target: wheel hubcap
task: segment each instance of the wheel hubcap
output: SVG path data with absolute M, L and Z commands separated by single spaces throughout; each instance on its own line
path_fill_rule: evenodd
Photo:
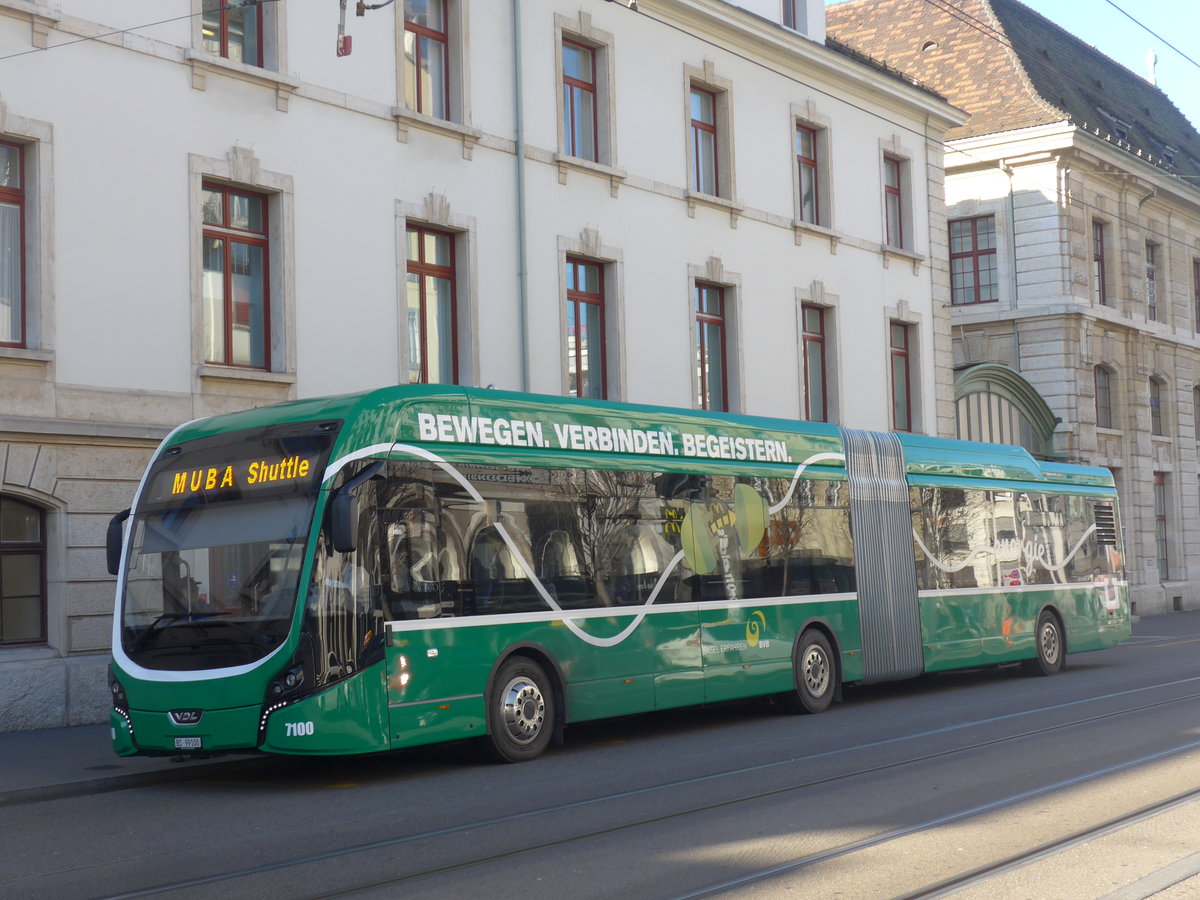
M 1043 627 L 1041 635 L 1041 645 L 1043 657 L 1047 662 L 1052 664 L 1056 662 L 1058 658 L 1060 649 L 1057 628 L 1051 623 L 1046 623 Z
M 527 744 L 533 741 L 540 732 L 545 720 L 545 700 L 537 684 L 523 677 L 512 679 L 502 694 L 502 718 L 507 733 L 516 743 Z
M 827 661 L 824 654 L 819 647 L 811 646 L 805 651 L 803 666 L 803 676 L 806 687 L 813 696 L 822 696 L 827 689 L 829 684 L 829 670 Z

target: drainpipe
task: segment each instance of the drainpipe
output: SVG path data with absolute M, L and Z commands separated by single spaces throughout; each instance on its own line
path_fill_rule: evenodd
M 513 60 L 514 106 L 516 141 L 516 176 L 517 210 L 516 232 L 517 244 L 517 273 L 520 389 L 527 392 L 530 388 L 528 334 L 528 298 L 526 254 L 525 140 L 523 122 L 523 93 L 520 0 L 511 0 L 513 28 L 512 56 Z
M 998 163 L 1008 178 L 1008 206 L 1009 236 L 1011 251 L 1011 284 L 1012 294 L 1011 307 L 1015 312 L 1019 307 L 1019 287 L 1017 269 L 1017 253 L 1013 172 L 1012 168 L 1002 160 Z M 1021 373 L 1021 353 L 1018 317 L 1014 314 L 1012 325 L 1014 344 L 1015 372 Z

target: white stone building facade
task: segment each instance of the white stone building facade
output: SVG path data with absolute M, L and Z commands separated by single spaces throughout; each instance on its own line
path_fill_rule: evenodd
M 103 557 L 107 522 L 130 502 L 142 467 L 171 426 L 199 416 L 285 400 L 424 378 L 560 395 L 590 391 L 611 399 L 789 417 L 820 416 L 849 426 L 948 434 L 953 429 L 942 137 L 963 116 L 935 95 L 824 43 L 824 7 L 816 0 L 638 0 L 404 0 L 339 22 L 339 4 L 279 0 L 223 7 L 208 0 L 0 0 L 0 308 L 0 731 L 91 723 L 104 718 L 113 588 Z
M 1168 173 L 1132 164 L 1125 150 L 1071 126 L 1051 126 L 999 139 L 959 141 L 948 155 L 947 213 L 953 220 L 995 216 L 998 310 L 981 304 L 954 310 L 955 364 L 961 369 L 998 363 L 1012 368 L 1033 386 L 1059 420 L 1052 437 L 1055 456 L 1110 467 L 1119 486 L 1133 606 L 1142 615 L 1200 607 L 1200 297 L 1200 191 Z
M 1123 67 L 1016 0 L 962 0 L 953 10 L 921 0 L 849 0 L 829 8 L 826 28 L 838 39 L 928 84 L 970 115 L 947 134 L 946 185 L 958 434 L 963 437 L 1025 444 L 1036 455 L 1111 468 L 1121 503 L 1131 600 L 1138 615 L 1200 608 L 1200 133 L 1156 85 Z

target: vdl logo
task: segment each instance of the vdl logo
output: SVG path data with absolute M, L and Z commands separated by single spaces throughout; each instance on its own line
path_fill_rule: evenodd
M 169 712 L 169 716 L 176 725 L 185 726 L 193 726 L 199 724 L 203 714 L 202 710 L 175 710 Z

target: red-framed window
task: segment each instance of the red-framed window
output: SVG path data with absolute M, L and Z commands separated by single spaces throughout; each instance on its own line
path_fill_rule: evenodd
M 568 394 L 583 398 L 606 399 L 604 290 L 602 264 L 573 257 L 566 257 L 567 346 Z
M 1109 370 L 1101 365 L 1094 368 L 1096 416 L 1097 426 L 1103 428 L 1113 428 L 1111 383 L 1111 374 Z
M 263 67 L 263 3 L 241 6 L 222 0 L 203 0 L 202 11 L 202 29 L 204 52 L 256 67 Z
M 1158 245 L 1151 242 L 1145 242 L 1145 279 L 1147 310 L 1147 318 L 1153 321 L 1158 321 Z
M 718 166 L 717 98 L 715 93 L 692 85 L 690 92 L 691 133 L 693 162 L 691 176 L 691 189 L 697 192 L 718 196 L 720 186 Z
M 591 47 L 564 38 L 562 44 L 564 154 L 592 161 L 598 161 L 597 140 L 598 126 L 597 122 L 596 51 Z
M 203 186 L 203 262 L 202 297 L 204 308 L 205 361 L 213 363 L 261 369 L 270 369 L 270 332 L 268 199 L 266 195 L 231 186 L 205 182 Z
M 820 224 L 818 137 L 817 129 L 799 124 L 796 129 L 795 148 L 800 190 L 800 220 L 812 224 Z
M 904 247 L 903 212 L 902 161 L 896 158 L 884 156 L 884 199 L 886 228 L 885 241 L 888 246 Z
M 796 0 L 782 0 L 782 24 L 786 27 L 796 30 L 800 30 L 796 7 Z
M 992 214 L 973 218 L 950 220 L 949 225 L 952 301 L 952 305 L 965 305 L 998 301 L 998 285 L 995 218 Z
M 0 646 L 46 643 L 46 550 L 44 514 L 40 509 L 13 497 L 0 495 Z
M 0 141 L 0 346 L 24 346 L 26 341 L 25 322 L 25 217 L 24 148 L 18 144 Z
M 1164 435 L 1164 421 L 1162 405 L 1163 382 L 1156 378 L 1151 378 L 1149 384 L 1149 405 L 1151 420 L 1151 434 L 1158 436 Z
M 449 98 L 449 42 L 446 0 L 404 0 L 405 32 L 404 37 L 405 93 L 408 108 L 429 116 L 446 120 L 450 119 Z
M 409 353 L 409 382 L 454 384 L 458 381 L 456 284 L 455 279 L 455 235 L 417 225 L 406 228 L 407 252 L 407 324 Z
M 897 322 L 891 322 L 889 328 L 889 345 L 891 369 L 891 388 L 892 428 L 897 431 L 912 431 L 911 413 L 910 342 L 910 326 Z
M 1106 253 L 1107 239 L 1105 223 L 1093 221 L 1092 226 L 1092 289 L 1094 302 L 1103 305 L 1108 305 L 1108 295 L 1106 285 Z
M 1167 537 L 1168 531 L 1168 509 L 1167 476 L 1165 472 L 1153 472 L 1153 498 L 1155 522 L 1155 538 L 1157 566 L 1160 580 L 1164 581 L 1168 580 L 1169 568 L 1168 543 Z
M 811 421 L 828 421 L 827 397 L 828 393 L 826 346 L 825 309 L 807 304 L 802 304 L 802 326 L 805 380 L 805 418 Z
M 697 407 L 705 410 L 728 411 L 728 395 L 725 290 L 722 286 L 697 282 L 694 287 L 694 307 L 696 332 L 697 372 Z

